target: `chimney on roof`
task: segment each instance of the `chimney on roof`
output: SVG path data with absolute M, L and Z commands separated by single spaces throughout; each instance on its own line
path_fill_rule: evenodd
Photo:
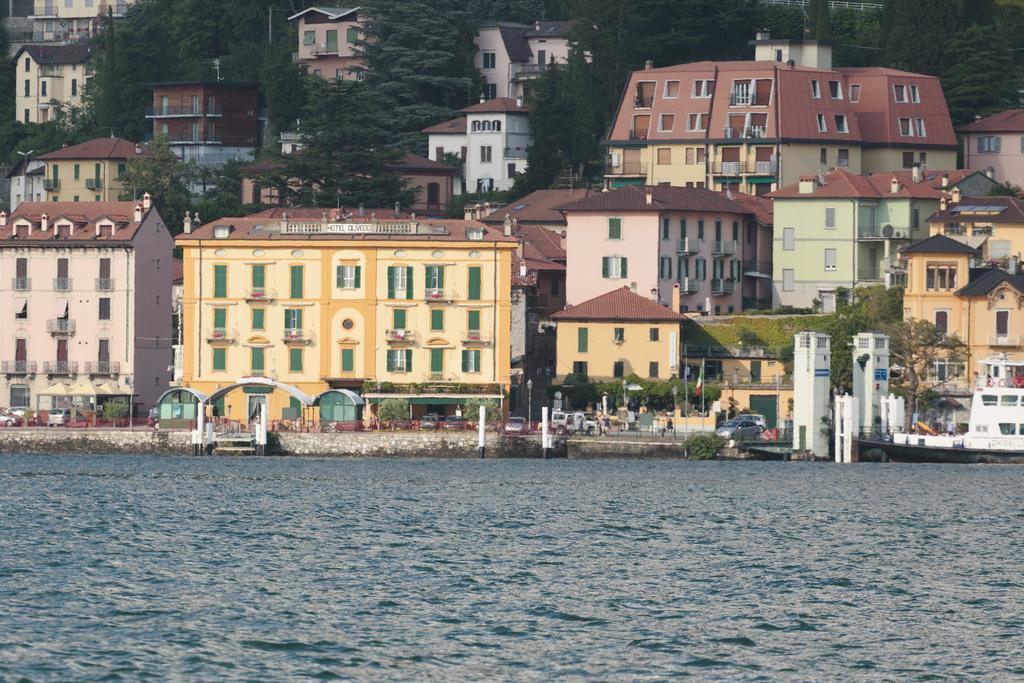
M 566 231 L 563 230 L 559 233 L 560 237 L 560 247 L 564 252 L 566 249 Z
M 358 209 L 358 214 L 360 218 L 364 218 L 366 214 L 365 207 L 362 203 L 360 203 Z
M 192 221 L 189 210 L 186 210 L 183 220 L 183 229 L 185 234 L 190 234 L 192 226 Z
M 41 216 L 41 230 L 45 232 L 48 228 L 49 223 L 48 218 L 48 214 L 44 212 Z
M 143 196 L 142 204 L 143 210 L 148 212 L 152 205 L 151 196 L 147 191 Z
M 524 259 L 520 258 L 520 276 L 525 278 L 527 275 L 527 266 Z
M 656 303 L 660 303 L 660 298 L 659 291 L 657 287 L 652 287 L 650 291 L 650 297 L 651 301 Z
M 7 224 L 7 213 L 4 211 L 0 211 L 0 227 L 5 227 Z
M 536 20 L 535 23 L 535 31 L 539 32 L 541 29 L 541 24 L 540 20 Z
M 912 169 L 912 179 L 915 184 L 922 182 L 922 171 L 920 163 L 914 162 Z
M 511 237 L 512 233 L 512 220 L 510 214 L 506 214 L 503 224 L 505 237 Z
M 940 211 L 945 212 L 948 208 L 948 199 L 944 192 L 940 198 Z
M 990 166 L 990 167 L 986 168 L 985 173 L 986 176 L 990 179 L 994 179 L 994 168 Z
M 485 103 L 487 100 L 485 93 L 481 93 L 479 101 L 480 105 L 481 104 Z
M 134 207 L 134 222 L 139 223 L 142 221 L 143 215 L 143 208 L 141 203 L 136 203 Z
M 961 200 L 961 191 L 959 187 L 953 187 L 951 194 L 951 199 L 954 204 L 959 204 Z
M 647 205 L 653 205 L 653 190 L 649 185 L 644 188 L 645 197 L 645 201 Z
M 516 106 L 522 108 L 524 105 L 524 100 L 522 96 L 521 95 L 516 98 Z
M 894 175 L 891 179 L 890 188 L 890 193 L 895 194 L 899 192 L 901 188 L 900 180 Z
M 1019 256 L 1015 255 L 1011 256 L 1008 262 L 1007 271 L 1010 275 L 1017 275 L 1019 268 Z
M 941 178 L 941 188 L 944 189 L 948 187 L 949 181 L 949 177 L 948 172 L 944 172 Z
M 677 313 L 681 312 L 681 291 L 680 284 L 677 282 L 672 285 L 671 304 L 672 310 Z
M 202 225 L 198 211 L 197 210 L 193 216 L 192 222 L 192 226 L 193 230 L 198 230 Z M 285 220 L 287 220 L 287 217 L 285 213 Z
M 135 147 L 135 154 L 137 155 L 141 155 L 142 151 L 142 146 L 136 142 Z
M 799 194 L 811 194 L 815 192 L 818 186 L 818 182 L 819 178 L 817 176 L 810 175 L 806 176 L 802 176 L 799 181 Z
M 644 70 L 647 71 L 653 70 L 654 66 L 653 60 L 645 60 Z

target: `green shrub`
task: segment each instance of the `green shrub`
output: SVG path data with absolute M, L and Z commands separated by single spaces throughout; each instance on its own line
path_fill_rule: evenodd
M 129 411 L 129 407 L 127 403 L 121 402 L 111 402 L 104 403 L 102 412 L 105 419 L 117 419 L 126 417 Z
M 404 420 L 408 419 L 410 414 L 410 408 L 408 400 L 401 398 L 389 398 L 381 401 L 377 414 L 379 419 L 386 422 Z
M 494 399 L 468 399 L 463 406 L 463 417 L 467 420 L 474 421 L 478 420 L 479 416 L 480 406 L 484 406 L 486 410 L 486 420 L 489 422 L 497 421 L 500 417 L 500 410 L 498 402 Z
M 725 443 L 724 439 L 715 435 L 707 434 L 700 434 L 690 437 L 685 443 L 689 460 L 709 460 L 714 458 Z

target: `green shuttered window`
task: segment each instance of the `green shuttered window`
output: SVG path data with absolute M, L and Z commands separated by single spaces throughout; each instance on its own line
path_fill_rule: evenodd
M 212 358 L 213 370 L 218 371 L 224 371 L 226 368 L 226 348 L 214 348 L 212 351 Z
M 481 300 L 481 268 L 477 266 L 471 266 L 468 270 L 468 300 Z
M 440 331 L 444 329 L 444 309 L 433 309 L 431 312 L 431 331 Z
M 214 265 L 214 298 L 227 298 L 227 265 Z
M 578 327 L 577 338 L 578 353 L 586 353 L 588 350 L 588 328 L 583 327 L 579 328 Z
M 304 295 L 303 287 L 304 273 L 304 267 L 300 265 L 294 265 L 290 267 L 290 298 L 295 299 L 301 299 Z
M 342 372 L 354 372 L 354 349 L 348 348 L 342 349 L 341 356 L 341 366 Z
M 303 348 L 291 348 L 289 351 L 289 371 L 295 373 L 303 371 Z
M 478 310 L 470 310 L 468 313 L 468 329 L 471 331 L 480 332 L 481 312 Z

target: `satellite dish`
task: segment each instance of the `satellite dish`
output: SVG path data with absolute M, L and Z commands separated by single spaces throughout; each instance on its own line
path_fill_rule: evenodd
M 890 238 L 894 235 L 894 227 L 890 224 L 885 224 L 882 229 L 882 233 L 883 237 Z

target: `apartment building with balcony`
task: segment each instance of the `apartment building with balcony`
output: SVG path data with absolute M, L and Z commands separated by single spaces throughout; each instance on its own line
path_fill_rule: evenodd
M 34 12 L 29 18 L 33 21 L 33 42 L 76 42 L 85 41 L 95 36 L 102 28 L 107 16 L 117 19 L 122 17 L 135 0 L 34 0 Z
M 475 221 L 343 216 L 339 210 L 294 209 L 241 218 L 225 218 L 199 228 L 188 223 L 177 241 L 184 258 L 182 386 L 205 396 L 220 395 L 216 413 L 245 421 L 260 403 L 266 406 L 272 419 L 284 417 L 302 402 L 295 395 L 320 396 L 332 390 L 344 392 L 353 405 L 368 405 L 362 416 L 371 420 L 380 401 L 393 396 L 410 400 L 415 416 L 431 412 L 450 413 L 470 398 L 487 397 L 503 402 L 510 385 L 509 351 L 511 260 L 516 248 L 515 239 Z M 246 389 L 245 383 L 255 376 L 274 382 L 272 391 Z
M 184 161 L 194 161 L 201 165 L 219 165 L 231 160 L 252 160 L 260 143 L 260 127 L 258 105 L 258 87 L 256 83 L 190 81 L 151 84 L 153 102 L 146 112 L 146 118 L 153 122 L 152 136 L 164 136 L 176 154 Z
M 827 313 L 835 309 L 837 289 L 871 285 L 903 285 L 905 277 L 899 257 L 900 248 L 929 235 L 928 218 L 939 209 L 944 197 L 960 192 L 960 186 L 988 189 L 995 183 L 984 174 L 967 170 L 923 171 L 917 167 L 910 171 L 900 171 L 862 176 L 843 170 L 808 176 L 770 195 L 774 200 L 773 271 L 773 300 L 775 306 L 811 307 L 816 300 Z
M 978 119 L 957 129 L 963 143 L 962 152 L 964 166 L 970 168 L 991 169 L 992 176 L 1000 182 L 1024 187 L 1024 109 L 1011 109 L 994 115 Z
M 356 80 L 361 78 L 358 68 L 362 66 L 363 60 L 359 52 L 358 43 L 361 39 L 365 14 L 361 7 L 346 8 L 317 6 L 308 8 L 290 16 L 288 20 L 297 24 L 298 48 L 292 60 L 313 75 L 329 80 Z
M 564 64 L 568 62 L 571 45 L 569 37 L 574 21 L 536 21 L 532 24 L 502 22 L 481 26 L 475 39 L 476 48 L 475 65 L 483 77 L 483 97 L 490 99 L 505 97 L 515 99 L 529 96 L 529 82 L 539 77 L 550 64 Z
M 759 224 L 752 210 L 723 194 L 704 189 L 660 186 L 648 187 L 629 186 L 593 195 L 560 207 L 567 217 L 567 304 L 574 305 L 625 285 L 632 291 L 663 303 L 670 302 L 675 284 L 681 289 L 679 312 L 697 312 L 717 314 L 742 312 L 745 302 L 756 301 L 760 286 L 750 267 L 771 256 L 758 251 L 771 240 L 759 234 L 768 227 Z
M 965 405 L 969 405 L 979 361 L 997 353 L 1020 354 L 1024 349 L 1024 274 L 1019 272 L 1019 258 L 1010 258 L 1003 267 L 988 264 L 981 250 L 972 246 L 970 237 L 934 234 L 903 249 L 902 254 L 906 264 L 907 280 L 904 295 L 904 319 L 926 319 L 947 334 L 955 335 L 967 345 L 968 357 L 963 364 L 955 364 L 942 357 L 935 358 L 927 378 L 942 393 L 966 396 Z
M 1007 268 L 1013 259 L 1020 261 L 1024 256 L 1024 201 L 1018 197 L 1004 196 L 989 196 L 984 192 L 972 193 L 971 197 L 957 188 L 949 196 L 948 201 L 941 203 L 938 210 L 928 218 L 931 235 L 941 234 L 964 242 L 978 250 L 980 259 L 992 266 Z
M 557 345 L 557 377 L 562 380 L 571 375 L 579 380 L 603 382 L 624 379 L 634 375 L 644 379 L 666 379 L 679 376 L 680 362 L 680 327 L 685 318 L 673 309 L 622 286 L 553 314 L 552 319 L 558 326 Z
M 763 194 L 798 181 L 801 175 L 832 169 L 869 173 L 912 168 L 913 164 L 934 168 L 955 168 L 957 143 L 939 81 L 934 77 L 880 68 L 832 68 L 830 45 L 813 41 L 778 41 L 761 32 L 754 42 L 753 61 L 700 62 L 657 68 L 650 64 L 632 74 L 605 142 L 608 151 L 606 181 L 609 188 L 630 184 L 666 184 Z
M 25 45 L 16 52 L 14 59 L 16 76 L 15 81 L 15 119 L 23 123 L 44 123 L 54 118 L 57 108 L 83 107 L 82 95 L 88 79 L 92 77 L 92 70 L 89 64 L 92 49 L 86 44 L 67 45 Z
M 125 173 L 129 159 L 139 158 L 146 153 L 145 147 L 127 140 L 111 137 L 91 140 L 77 145 L 64 147 L 36 158 L 46 164 L 43 183 L 47 200 L 52 202 L 113 201 L 120 199 L 122 189 L 121 178 Z
M 0 366 L 0 404 L 46 410 L 61 407 L 97 408 L 107 400 L 127 402 L 140 411 L 152 406 L 171 378 L 168 368 L 172 361 L 171 282 L 173 242 L 168 230 L 146 194 L 140 202 L 23 202 L 13 214 L 0 213 Z
M 484 100 L 461 110 L 464 116 L 425 128 L 422 132 L 427 134 L 430 158 L 435 161 L 444 161 L 446 153 L 457 157 L 463 161 L 461 192 L 478 192 L 500 191 L 511 189 L 516 175 L 526 171 L 528 150 L 533 141 L 529 125 L 529 111 L 521 99 L 499 98 Z

